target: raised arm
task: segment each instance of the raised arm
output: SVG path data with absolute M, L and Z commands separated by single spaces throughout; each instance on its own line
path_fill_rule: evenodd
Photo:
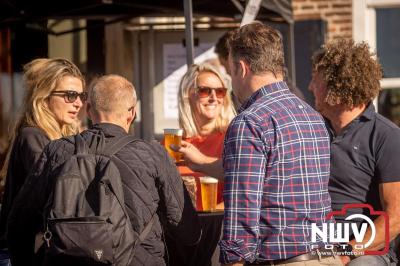
M 222 164 L 222 159 L 215 157 L 210 157 L 205 155 L 198 150 L 195 146 L 188 142 L 182 141 L 181 148 L 175 145 L 171 145 L 171 149 L 175 151 L 183 153 L 183 159 L 185 160 L 185 164 L 192 170 L 197 172 L 201 172 L 219 179 L 223 182 L 224 172 Z

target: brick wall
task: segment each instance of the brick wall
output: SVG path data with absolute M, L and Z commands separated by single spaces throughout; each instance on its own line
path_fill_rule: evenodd
M 327 23 L 327 39 L 332 40 L 338 38 L 352 38 L 352 0 L 292 0 L 293 10 L 294 17 L 296 21 L 302 20 L 319 19 L 325 20 Z

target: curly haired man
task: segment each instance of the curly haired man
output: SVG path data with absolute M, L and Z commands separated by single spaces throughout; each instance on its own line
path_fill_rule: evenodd
M 376 218 L 364 209 L 349 209 L 346 215 L 360 213 L 369 216 L 373 221 L 376 231 L 376 235 L 373 241 L 367 248 L 359 249 L 371 238 L 372 228 L 368 227 L 362 244 L 351 239 L 345 251 L 353 250 L 352 256 L 341 256 L 342 263 L 349 265 L 395 265 L 396 261 L 395 254 L 394 240 L 400 233 L 400 165 L 398 158 L 400 153 L 400 129 L 394 124 L 376 112 L 372 100 L 379 94 L 382 75 L 381 67 L 374 55 L 370 53 L 368 45 L 364 43 L 355 44 L 352 40 L 340 40 L 329 43 L 313 56 L 313 76 L 309 88 L 315 96 L 315 107 L 326 119 L 331 135 L 331 174 L 329 184 L 329 190 L 332 202 L 332 209 L 337 211 L 342 209 L 345 204 L 368 204 L 376 210 L 385 211 L 389 217 L 391 247 L 385 255 L 369 255 L 357 256 L 353 254 L 363 254 L 364 250 L 373 251 L 383 250 L 385 243 L 385 219 L 381 216 Z M 336 217 L 336 222 L 341 222 L 345 217 Z

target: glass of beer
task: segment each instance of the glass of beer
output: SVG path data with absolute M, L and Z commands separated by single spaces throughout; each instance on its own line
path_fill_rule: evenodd
M 200 177 L 202 203 L 203 211 L 212 211 L 216 209 L 217 201 L 217 194 L 218 180 L 212 177 L 205 176 L 207 177 Z
M 182 160 L 182 154 L 178 152 L 173 151 L 170 147 L 170 144 L 173 144 L 177 146 L 181 146 L 181 142 L 183 133 L 183 129 L 164 129 L 164 145 L 169 154 L 175 161 L 176 162 L 178 162 Z

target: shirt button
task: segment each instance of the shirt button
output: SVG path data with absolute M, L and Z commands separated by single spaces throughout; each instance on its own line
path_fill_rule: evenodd
M 298 108 L 303 109 L 304 107 L 302 105 L 298 105 Z

